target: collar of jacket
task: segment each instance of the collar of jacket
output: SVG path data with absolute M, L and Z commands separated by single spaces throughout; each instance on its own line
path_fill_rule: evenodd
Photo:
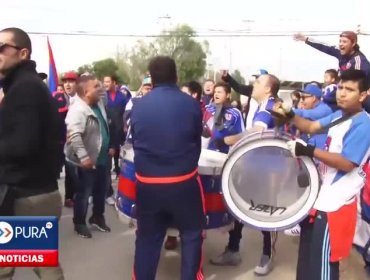
M 86 112 L 86 114 L 94 117 L 97 118 L 97 117 L 91 107 L 82 99 L 77 95 L 74 97 L 73 104 L 72 102 L 71 106 L 78 106 Z M 97 104 L 106 122 L 108 123 L 107 118 L 106 112 L 104 106 L 103 101 L 100 100 Z
M 12 68 L 8 72 L 3 80 L 3 84 L 4 94 L 6 94 L 10 86 L 15 82 L 18 77 L 24 73 L 34 73 L 36 77 L 37 75 L 38 77 L 36 70 L 36 64 L 34 61 L 30 60 L 24 60 L 17 64 Z
M 159 84 L 155 84 L 153 87 L 153 88 L 164 87 L 178 87 L 176 83 L 157 83 Z

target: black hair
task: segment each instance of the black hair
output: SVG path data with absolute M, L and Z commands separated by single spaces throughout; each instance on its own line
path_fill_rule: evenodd
M 353 81 L 358 83 L 358 87 L 360 92 L 362 92 L 367 91 L 369 87 L 365 72 L 361 70 L 349 69 L 350 70 L 345 70 L 345 71 L 341 73 L 340 80 L 344 82 L 349 81 Z
M 325 71 L 325 74 L 329 74 L 331 77 L 335 79 L 336 82 L 338 78 L 338 71 L 334 69 L 329 69 Z
M 184 84 L 183 86 L 188 88 L 190 93 L 192 94 L 196 94 L 196 99 L 200 101 L 202 93 L 202 88 L 200 84 L 196 81 L 191 81 L 189 82 Z
M 177 75 L 176 64 L 174 60 L 170 57 L 166 56 L 155 56 L 150 62 L 148 67 L 150 75 L 152 79 L 152 84 L 155 85 L 159 83 L 176 83 L 177 81 Z
M 218 82 L 217 82 L 214 87 L 215 90 L 218 87 L 223 87 L 225 91 L 227 94 L 230 93 L 231 93 L 231 87 L 228 83 L 222 81 Z
M 26 32 L 21 29 L 13 27 L 9 28 L 6 28 L 0 31 L 1 33 L 5 32 L 10 33 L 13 35 L 13 41 L 18 48 L 22 49 L 24 48 L 28 50 L 29 51 L 28 58 L 29 59 L 30 59 L 32 52 L 32 44 L 29 36 Z
M 118 81 L 118 77 L 114 74 L 110 75 L 106 75 L 103 77 L 108 77 L 112 80 L 111 81 L 116 83 L 117 85 Z
M 294 106 L 292 107 L 297 108 L 301 98 L 301 92 L 298 90 L 293 90 L 290 94 L 291 97 L 292 95 L 296 97 L 296 99 L 294 102 L 292 99 L 293 105 Z

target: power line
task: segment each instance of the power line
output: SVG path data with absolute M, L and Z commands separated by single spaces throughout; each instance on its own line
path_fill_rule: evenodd
M 119 34 L 99 33 L 77 32 L 44 32 L 32 31 L 27 34 L 38 35 L 42 35 L 65 36 L 74 36 L 97 37 L 121 37 L 146 38 L 173 37 L 173 35 L 167 34 Z M 215 34 L 209 33 L 202 33 L 185 36 L 188 37 L 213 38 L 246 37 L 289 37 L 293 36 L 296 32 L 283 33 L 275 32 L 277 33 L 268 32 L 270 33 L 259 32 L 250 33 L 244 32 L 234 32 L 216 31 L 219 32 Z M 311 31 L 305 32 L 305 36 L 338 36 L 342 32 L 334 31 Z M 360 35 L 369 36 L 370 32 L 361 32 Z

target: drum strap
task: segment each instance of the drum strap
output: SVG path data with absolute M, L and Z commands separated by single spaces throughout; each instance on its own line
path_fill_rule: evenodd
M 196 169 L 190 173 L 184 175 L 168 177 L 148 177 L 140 175 L 136 173 L 136 176 L 137 180 L 143 183 L 150 184 L 169 184 L 180 183 L 188 180 L 194 177 L 198 173 L 198 169 Z
M 358 113 L 354 115 L 348 115 L 340 117 L 342 118 L 337 119 L 326 126 L 323 127 L 318 131 L 314 134 L 322 134 L 327 133 L 330 128 L 335 126 L 357 115 Z

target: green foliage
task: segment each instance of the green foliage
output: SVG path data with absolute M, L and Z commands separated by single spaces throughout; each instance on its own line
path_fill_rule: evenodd
M 139 88 L 143 78 L 148 72 L 148 63 L 155 55 L 166 55 L 172 57 L 177 63 L 179 85 L 192 80 L 198 80 L 204 76 L 206 69 L 206 58 L 209 53 L 209 45 L 207 41 L 200 43 L 193 38 L 196 34 L 194 30 L 188 25 L 180 25 L 171 30 L 162 32 L 163 37 L 159 37 L 152 42 L 138 41 L 136 45 L 130 50 L 117 54 L 116 60 L 109 58 L 94 62 L 90 65 L 84 65 L 78 68 L 78 73 L 93 72 L 101 79 L 106 75 L 116 74 L 120 81 L 129 84 L 130 88 L 135 90 Z

